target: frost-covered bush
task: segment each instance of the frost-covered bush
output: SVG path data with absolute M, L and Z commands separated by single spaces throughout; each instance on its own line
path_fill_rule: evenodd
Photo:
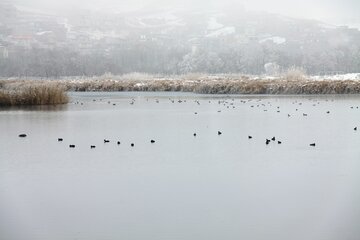
M 306 72 L 304 68 L 300 67 L 292 66 L 294 67 L 290 67 L 287 71 L 284 72 L 283 77 L 285 80 L 290 81 L 303 81 L 307 79 L 307 77 Z

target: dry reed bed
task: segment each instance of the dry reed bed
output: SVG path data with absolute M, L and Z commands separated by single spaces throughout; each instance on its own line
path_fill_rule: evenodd
M 360 80 L 303 80 L 293 81 L 284 79 L 264 80 L 258 80 L 250 79 L 245 77 L 237 80 L 230 78 L 224 79 L 220 78 L 214 79 L 181 79 L 133 80 L 135 79 L 127 80 L 99 79 L 67 80 L 4 80 L 0 81 L 0 89 L 13 89 L 22 88 L 36 84 L 43 86 L 54 85 L 59 89 L 63 88 L 68 91 L 159 91 L 190 92 L 206 94 L 360 94 Z M 62 99 L 61 94 L 53 96 L 58 96 Z
M 334 81 L 328 80 L 324 81 L 306 80 L 301 81 L 273 80 L 258 80 L 242 79 L 240 80 L 149 80 L 145 81 L 133 80 L 124 80 L 120 81 L 106 80 L 95 80 L 78 82 L 74 81 L 67 81 L 63 83 L 68 91 L 74 91 L 169 91 L 192 92 L 206 94 L 356 94 L 360 93 L 360 81 L 349 80 L 343 81 Z
M 47 105 L 64 104 L 68 102 L 68 97 L 66 93 L 66 89 L 62 85 L 50 83 L 31 83 L 21 82 L 21 84 L 13 84 L 7 85 L 8 83 L 1 81 L 0 84 L 0 106 L 11 106 L 34 105 Z M 14 86 L 17 85 L 17 87 Z

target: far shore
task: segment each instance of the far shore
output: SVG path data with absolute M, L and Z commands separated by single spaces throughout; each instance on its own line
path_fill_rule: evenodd
M 30 78 L 32 79 L 16 78 L 6 79 L 0 80 L 0 91 L 15 92 L 30 86 L 52 86 L 66 91 L 87 92 L 113 92 L 120 91 L 173 92 L 190 92 L 204 94 L 282 94 L 286 95 L 307 94 L 360 94 L 360 80 L 346 80 L 314 79 L 301 76 L 270 78 L 252 78 L 247 76 L 235 75 L 227 75 L 213 76 L 199 75 L 173 76 L 167 77 L 147 75 L 135 74 L 126 76 L 107 76 L 84 78 L 42 79 Z

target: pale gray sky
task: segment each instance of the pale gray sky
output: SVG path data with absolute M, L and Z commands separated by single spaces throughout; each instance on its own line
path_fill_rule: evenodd
M 188 8 L 194 5 L 207 7 L 216 6 L 224 4 L 234 5 L 237 4 L 243 4 L 246 9 L 264 11 L 286 15 L 291 17 L 304 18 L 310 18 L 336 24 L 360 23 L 360 16 L 358 13 L 360 9 L 360 0 L 270 0 L 188 0 L 60 0 L 10 0 L 23 5 L 38 7 L 54 7 L 56 8 L 64 6 L 94 6 L 106 8 L 108 6 L 118 6 L 121 8 L 145 6 L 182 6 Z

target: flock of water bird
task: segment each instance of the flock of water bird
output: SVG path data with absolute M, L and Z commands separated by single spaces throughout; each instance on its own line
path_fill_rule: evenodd
M 250 107 L 253 108 L 257 107 L 273 106 L 269 100 L 266 104 L 261 102 L 264 99 L 249 99 L 245 100 L 241 99 L 239 103 L 251 103 Z M 224 106 L 228 109 L 232 108 L 233 109 L 237 108 L 234 104 L 235 100 L 234 98 L 228 99 L 216 100 L 218 104 Z M 278 144 L 282 144 L 282 141 L 279 140 L 278 141 L 274 135 L 272 138 L 265 138 L 265 145 L 269 145 L 272 141 Z M 172 103 L 185 103 L 188 101 L 185 99 L 181 100 L 181 99 L 176 100 L 171 98 L 167 99 Z M 301 106 L 303 103 L 296 100 L 291 103 Z M 18 135 L 21 139 L 27 137 L 27 134 L 23 133 Z M 130 102 L 130 105 L 134 105 L 136 101 L 133 97 Z M 111 142 L 110 139 L 105 139 L 102 141 L 106 144 Z M 193 100 L 197 105 L 201 104 L 200 100 Z M 77 146 L 74 144 L 70 144 L 68 148 L 74 148 Z M 312 142 L 314 143 L 309 143 L 309 146 L 314 147 L 316 146 L 316 143 Z M 73 103 L 83 105 L 85 103 L 77 101 Z M 278 105 L 275 112 L 280 113 L 280 108 Z M 97 145 L 90 145 L 90 149 L 95 149 Z M 93 102 L 99 101 L 103 101 L 103 99 L 93 99 Z M 151 138 L 150 143 L 153 144 L 157 141 Z M 107 103 L 116 106 L 116 103 L 112 103 L 111 101 L 107 101 Z M 57 141 L 62 142 L 65 140 L 62 138 L 58 138 Z M 311 104 L 314 106 L 318 105 L 321 102 L 315 101 L 317 103 Z M 309 115 L 306 113 L 302 113 L 303 118 Z M 222 135 L 221 130 L 217 131 L 217 135 Z M 130 147 L 135 147 L 135 143 L 130 143 Z M 155 100 L 156 103 L 160 103 L 160 101 L 157 97 Z M 118 146 L 122 143 L 119 141 L 115 141 Z M 193 133 L 193 137 L 197 137 L 197 132 Z M 253 136 L 248 135 L 249 140 L 253 139 Z M 353 109 L 356 108 L 356 109 L 360 108 L 352 106 L 349 108 Z M 357 132 L 357 127 L 354 127 L 353 130 Z M 292 117 L 288 112 L 287 117 Z M 212 101 L 208 99 L 208 103 L 212 103 Z M 326 111 L 326 114 L 330 114 L 330 111 Z M 268 111 L 268 109 L 263 109 L 264 112 Z M 300 110 L 297 107 L 295 110 L 296 111 Z M 221 113 L 221 109 L 216 112 Z M 194 112 L 195 116 L 199 112 Z M 149 101 L 148 97 L 145 101 Z M 325 101 L 330 101 L 326 99 Z

